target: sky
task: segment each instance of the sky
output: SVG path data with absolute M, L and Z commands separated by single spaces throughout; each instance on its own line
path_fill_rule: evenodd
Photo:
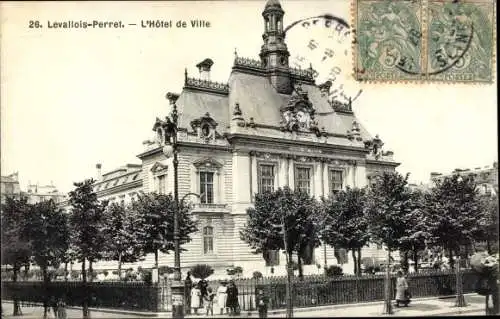
M 208 57 L 215 62 L 211 74 L 212 81 L 227 82 L 236 50 L 239 56 L 257 59 L 262 42 L 263 20 L 261 14 L 266 1 L 131 2 L 1 2 L 1 175 L 19 172 L 21 188 L 25 190 L 28 183 L 54 184 L 63 192 L 71 191 L 73 183 L 95 175 L 95 163 L 102 163 L 104 173 L 127 163 L 141 163 L 136 156 L 143 151 L 142 141 L 152 138 L 154 118 L 167 116 L 168 103 L 165 93 L 182 91 L 185 67 L 191 77 L 198 77 L 197 63 Z M 410 172 L 410 182 L 428 182 L 430 172 L 449 172 L 456 168 L 471 168 L 490 165 L 497 159 L 497 103 L 496 84 L 416 83 L 359 83 L 350 78 L 351 57 L 349 53 L 333 58 L 342 68 L 341 80 L 349 90 L 363 90 L 353 105 L 356 116 L 372 135 L 378 134 L 385 144 L 384 148 L 395 152 L 395 160 L 401 163 L 397 170 L 402 173 Z M 329 13 L 351 22 L 350 0 L 306 1 L 281 1 L 285 13 L 284 26 L 303 18 Z M 290 30 L 286 40 L 292 56 L 299 52 L 308 55 L 307 44 L 312 36 L 323 44 L 329 40 L 321 31 L 305 30 Z M 97 20 L 121 20 L 126 28 L 114 29 L 48 29 L 48 22 Z M 172 20 L 174 28 L 141 28 L 141 20 Z M 197 19 L 209 21 L 209 28 L 175 28 L 175 23 L 180 20 L 188 22 Z M 323 71 L 331 69 L 329 63 L 312 67 Z M 30 21 L 40 21 L 42 28 L 30 28 Z

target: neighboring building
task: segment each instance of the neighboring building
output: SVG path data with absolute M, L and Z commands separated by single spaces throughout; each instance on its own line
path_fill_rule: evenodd
M 8 197 L 11 197 L 19 199 L 21 195 L 20 185 L 19 183 L 18 172 L 5 176 L 1 176 L 1 187 L 0 191 L 1 197 L 1 204 L 5 203 L 5 199 Z
M 142 191 L 141 164 L 128 164 L 103 174 L 101 172 L 101 164 L 97 164 L 96 167 L 97 171 L 96 182 L 94 185 L 94 190 L 97 194 L 99 200 L 109 200 L 109 202 L 126 203 L 130 202 L 132 199 L 136 198 L 137 194 Z
M 167 95 L 171 105 L 176 104 L 179 116 L 178 140 L 179 144 L 179 199 L 190 193 L 202 194 L 200 200 L 193 196 L 187 198 L 195 203 L 192 213 L 199 222 L 199 231 L 190 243 L 184 245 L 181 260 L 183 271 L 197 263 L 206 263 L 214 267 L 217 275 L 224 275 L 226 269 L 232 266 L 241 266 L 246 276 L 258 269 L 265 275 L 285 273 L 284 255 L 275 253 L 266 262 L 261 254 L 253 254 L 247 244 L 241 240 L 239 233 L 247 220 L 247 209 L 253 205 L 255 193 L 287 186 L 307 192 L 319 198 L 347 187 L 362 187 L 370 183 L 374 176 L 384 171 L 394 171 L 399 164 L 394 161 L 390 151 L 382 151 L 382 141 L 376 136 L 372 137 L 358 121 L 350 103 L 330 102 L 327 97 L 329 83 L 316 85 L 312 69 L 302 70 L 290 67 L 283 28 L 283 11 L 278 1 L 269 0 L 262 14 L 264 34 L 259 61 L 236 56 L 227 84 L 210 81 L 210 70 L 215 62 L 208 58 L 198 64 L 201 80 L 189 77 L 186 70 L 184 85 L 180 94 L 171 93 Z M 146 150 L 138 156 L 142 161 L 142 186 L 144 192 L 173 192 L 174 182 L 172 157 L 166 158 L 161 149 L 167 139 L 164 122 L 158 118 L 153 128 L 157 141 L 146 143 Z M 316 265 L 337 264 L 331 247 L 316 248 L 305 268 L 306 273 L 318 273 Z M 385 257 L 385 250 L 372 245 L 363 251 L 363 256 Z M 173 265 L 174 253 L 160 256 L 160 265 Z M 153 257 L 148 257 L 140 266 L 150 268 L 153 264 Z
M 58 191 L 56 187 L 52 183 L 49 185 L 41 185 L 37 184 L 29 184 L 27 188 L 27 192 L 23 192 L 23 195 L 27 197 L 28 203 L 33 204 L 52 199 L 56 203 L 60 203 L 65 201 L 66 195 L 63 193 Z
M 442 180 L 447 177 L 450 177 L 456 174 L 463 176 L 469 175 L 473 175 L 477 184 L 478 188 L 482 194 L 487 195 L 497 195 L 499 190 L 498 185 L 498 162 L 494 162 L 493 165 L 489 165 L 482 167 L 477 167 L 473 169 L 454 169 L 451 173 L 447 174 L 432 172 L 430 178 L 432 182 Z

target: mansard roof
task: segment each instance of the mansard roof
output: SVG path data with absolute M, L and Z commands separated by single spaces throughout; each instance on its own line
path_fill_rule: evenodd
M 292 95 L 282 94 L 276 92 L 267 75 L 254 73 L 233 69 L 226 87 L 222 84 L 199 80 L 196 84 L 191 78 L 189 84 L 185 86 L 177 101 L 177 105 L 179 113 L 179 127 L 189 129 L 191 122 L 207 113 L 218 123 L 217 131 L 221 134 L 228 133 L 234 105 L 238 103 L 244 119 L 248 120 L 252 118 L 258 124 L 279 127 L 281 115 L 280 108 L 287 105 Z M 325 96 L 317 85 L 306 83 L 301 83 L 302 89 L 307 92 L 310 101 L 316 111 L 315 115 L 320 129 L 324 127 L 326 132 L 333 134 L 345 135 L 352 127 L 353 120 L 359 122 L 352 112 L 335 112 Z M 368 131 L 359 124 L 361 137 L 365 140 L 373 138 Z

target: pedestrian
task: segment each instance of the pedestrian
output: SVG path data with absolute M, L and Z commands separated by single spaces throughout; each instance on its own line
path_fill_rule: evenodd
M 191 290 L 191 307 L 194 311 L 194 314 L 198 314 L 198 308 L 202 307 L 200 302 L 201 300 L 201 294 L 199 286 L 199 284 L 195 284 Z
M 203 304 L 204 299 L 206 296 L 207 295 L 208 281 L 204 279 L 201 279 L 199 282 L 200 286 L 201 298 Z
M 208 287 L 206 296 L 204 297 L 206 306 L 206 316 L 210 315 L 208 314 L 210 313 L 213 317 L 213 306 L 215 295 L 215 293 L 213 292 L 211 287 Z
M 408 305 L 410 301 L 408 297 L 408 285 L 407 281 L 402 272 L 403 271 L 398 271 L 397 274 L 398 277 L 396 283 L 396 307 L 400 307 L 400 303 L 404 305 L 404 306 L 408 306 Z
M 238 291 L 238 290 L 233 280 L 231 280 L 228 287 L 227 292 L 227 305 L 230 309 L 230 315 L 238 315 L 239 313 Z
M 217 290 L 217 305 L 220 310 L 220 316 L 221 314 L 222 316 L 225 309 L 227 314 L 229 312 L 227 306 L 227 288 L 226 283 L 225 281 L 221 281 L 220 285 Z
M 193 283 L 191 278 L 191 274 L 188 270 L 187 275 L 185 281 L 185 294 L 186 299 L 185 308 L 186 314 L 190 314 L 191 312 L 191 290 L 193 286 Z
M 67 317 L 66 308 L 66 304 L 64 300 L 66 298 L 62 297 L 58 299 L 57 306 L 57 313 L 56 318 L 59 319 L 66 319 Z
M 264 294 L 262 289 L 258 289 L 258 294 L 256 299 L 256 303 L 258 308 L 259 314 L 259 318 L 267 318 L 267 312 L 268 308 L 269 298 L 265 295 Z

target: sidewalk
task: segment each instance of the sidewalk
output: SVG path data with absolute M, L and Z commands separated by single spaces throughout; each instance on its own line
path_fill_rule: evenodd
M 439 316 L 484 315 L 484 297 L 476 294 L 468 294 L 464 296 L 468 306 L 459 308 L 453 306 L 455 301 L 453 297 L 444 299 L 432 298 L 426 298 L 414 299 L 409 307 L 393 308 L 395 312 L 391 315 L 382 315 L 383 306 L 383 302 L 360 303 L 356 304 L 324 306 L 311 308 L 300 308 L 294 309 L 294 317 L 360 317 L 409 316 L 421 317 L 424 316 Z M 91 310 L 91 319 L 112 318 L 170 318 L 172 313 L 158 313 L 160 314 L 134 312 L 106 309 L 100 310 Z M 35 319 L 39 319 L 43 317 L 43 307 L 22 307 L 23 316 L 12 317 L 13 306 L 10 302 L 2 302 L 2 306 L 4 313 L 4 318 Z M 82 318 L 81 308 L 67 308 L 67 319 Z M 269 310 L 268 317 L 283 318 L 286 316 L 286 310 Z M 257 312 L 242 312 L 239 318 L 258 317 Z M 203 314 L 186 316 L 186 318 L 208 318 Z M 215 315 L 216 318 L 229 318 L 229 315 L 219 316 Z M 54 318 L 52 311 L 48 319 Z

